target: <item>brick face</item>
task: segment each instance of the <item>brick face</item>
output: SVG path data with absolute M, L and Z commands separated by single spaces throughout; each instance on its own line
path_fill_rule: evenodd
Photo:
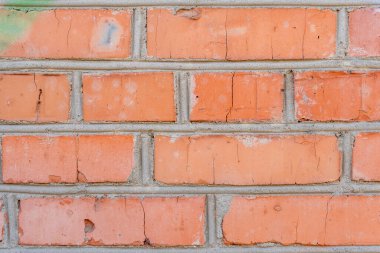
M 264 8 L 252 9 L 242 9 L 198 8 L 188 11 L 184 10 L 175 13 L 167 9 L 149 9 L 147 18 L 148 26 L 147 37 L 148 56 L 160 58 L 185 59 L 243 60 L 276 59 L 317 59 L 333 57 L 335 53 L 336 12 L 329 10 L 305 9 L 268 9 Z
M 379 196 L 272 196 L 270 197 L 259 197 L 253 198 L 237 197 L 233 199 L 229 210 L 223 219 L 223 236 L 225 244 L 245 245 L 270 242 L 276 242 L 285 245 L 297 244 L 304 245 L 319 245 L 323 246 L 334 245 L 375 245 L 379 244 L 379 240 L 376 235 L 380 229 L 380 222 L 378 218 L 379 200 Z
M 69 183 L 86 182 L 90 183 L 103 182 L 126 182 L 133 168 L 133 145 L 134 141 L 132 136 L 98 136 L 57 136 L 53 137 L 31 136 L 9 136 L 3 137 L 2 144 L 3 149 L 2 153 L 3 157 L 3 181 L 6 183 Z
M 133 198 L 74 198 L 38 198 L 24 199 L 20 201 L 20 211 L 18 219 L 20 243 L 24 245 L 92 245 L 96 246 L 127 245 L 155 245 L 159 246 L 198 245 L 204 244 L 204 197 L 183 198 L 147 198 L 143 199 Z M 57 227 L 62 228 L 57 231 Z
M 69 77 L 64 75 L 34 74 L 0 74 L 0 120 L 9 121 L 27 121 L 32 122 L 67 121 L 69 118 L 70 102 L 70 86 Z
M 174 92 L 173 73 L 129 73 L 127 74 L 99 75 L 85 75 L 83 78 L 84 119 L 87 121 L 175 121 L 175 115 Z
M 380 8 L 365 8 L 363 9 L 358 9 L 350 12 L 349 17 L 349 26 L 350 42 L 349 53 L 351 56 L 366 57 L 373 57 L 380 56 L 380 26 L 378 25 L 380 22 Z
M 353 152 L 353 169 L 352 176 L 354 180 L 371 181 L 380 181 L 380 174 L 378 168 L 380 161 L 378 154 L 377 156 L 380 146 L 380 133 L 361 133 L 355 137 L 355 142 Z
M 380 35 L 380 0 L 329 0 L 245 1 L 207 0 L 122 0 L 118 1 L 100 0 L 66 1 L 0 0 L 0 252 L 174 252 L 380 252 Z
M 190 89 L 191 87 L 190 117 L 191 121 L 245 122 L 254 121 L 281 121 L 283 108 L 283 95 L 284 82 L 282 74 L 262 73 L 203 73 L 194 75 Z
M 380 119 L 380 103 L 378 99 L 380 95 L 380 72 L 357 73 L 337 72 L 305 72 L 295 74 L 295 96 L 296 116 L 298 120 L 327 121 L 375 121 Z
M 0 56 L 5 57 L 30 58 L 42 59 L 44 58 L 67 59 L 79 59 L 83 58 L 87 59 L 108 58 L 126 58 L 130 56 L 131 23 L 131 13 L 127 10 L 116 10 L 94 9 L 73 9 L 67 10 L 63 9 L 26 12 L 15 10 L 10 10 L 2 9 L 0 13 L 3 25 L 10 29 L 5 29 L 5 34 L 9 36 L 0 39 L 2 46 L 8 47 L 1 51 Z
M 247 185 L 295 184 L 323 183 L 338 180 L 340 173 L 340 153 L 338 149 L 336 137 L 331 136 L 248 136 L 189 136 L 181 137 L 159 136 L 155 137 L 155 180 L 169 184 L 214 184 Z

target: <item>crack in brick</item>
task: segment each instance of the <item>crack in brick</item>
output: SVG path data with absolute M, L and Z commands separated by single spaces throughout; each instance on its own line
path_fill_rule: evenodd
M 143 200 L 140 200 L 140 204 L 143 212 L 143 226 L 144 238 L 145 238 L 143 242 L 145 246 L 146 245 L 151 246 L 151 243 L 149 239 L 146 235 L 146 226 L 145 221 L 146 223 L 145 218 L 145 211 L 143 203 Z

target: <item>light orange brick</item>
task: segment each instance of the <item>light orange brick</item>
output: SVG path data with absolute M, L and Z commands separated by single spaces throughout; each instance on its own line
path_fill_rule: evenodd
M 325 195 L 323 196 L 280 196 L 258 197 L 234 197 L 227 213 L 223 219 L 223 236 L 225 244 L 242 245 L 250 245 L 264 243 L 277 243 L 285 245 L 345 246 L 358 245 L 378 245 L 380 241 L 378 234 L 380 230 L 380 221 L 378 213 L 380 206 L 380 196 L 331 196 Z
M 305 121 L 309 120 L 316 121 L 375 121 L 380 119 L 380 86 L 380 72 L 357 73 L 339 72 L 304 72 L 295 74 L 295 100 L 296 116 L 298 120 Z
M 190 117 L 191 121 L 243 122 L 266 121 L 281 121 L 283 109 L 283 98 L 284 80 L 283 75 L 276 73 L 201 73 L 193 76 L 190 92 L 191 92 Z
M 315 59 L 328 58 L 335 55 L 336 41 L 336 11 L 328 10 L 293 8 L 252 8 L 248 9 L 236 8 L 196 8 L 189 10 L 181 10 L 176 12 L 168 9 L 148 9 L 147 24 L 147 42 L 148 56 L 157 58 L 180 59 L 244 60 L 285 59 Z
M 352 176 L 353 180 L 370 181 L 380 181 L 380 172 L 379 168 L 380 162 L 380 158 L 379 154 L 380 150 L 380 133 L 361 133 L 356 136 L 353 151 L 352 172 Z
M 70 91 L 71 89 L 69 79 L 66 75 L 46 74 L 0 74 L 0 120 L 9 121 L 51 122 L 67 121 L 69 119 L 70 105 Z
M 331 182 L 339 179 L 341 167 L 341 154 L 338 148 L 338 143 L 335 136 L 320 136 L 316 135 L 294 136 L 259 136 L 246 135 L 242 136 L 155 136 L 155 167 L 154 176 L 157 181 L 168 184 L 203 184 L 248 185 L 305 184 Z
M 146 198 L 143 200 L 143 204 L 145 211 L 145 233 L 151 245 L 156 246 L 196 246 L 203 245 L 205 242 L 204 227 L 205 229 L 205 197 L 190 197 L 163 198 Z
M 83 182 L 90 183 L 113 182 L 126 182 L 131 174 L 134 164 L 134 141 L 132 136 L 116 135 L 104 136 L 100 135 L 94 136 L 56 136 L 52 137 L 36 136 L 4 136 L 2 145 L 3 149 L 2 155 L 3 157 L 3 181 L 6 183 L 72 183 Z
M 20 201 L 19 222 L 19 239 L 21 245 L 143 245 L 144 239 L 144 215 L 143 208 L 139 199 L 135 198 L 98 199 L 92 198 L 80 198 L 76 199 L 66 198 L 36 198 L 34 199 L 25 199 Z
M 380 8 L 362 8 L 360 9 L 356 9 L 349 13 L 349 34 L 350 38 L 349 53 L 351 56 L 360 57 L 373 57 L 380 56 Z
M 21 199 L 20 208 L 18 219 L 20 245 L 39 245 L 43 246 L 50 245 L 75 246 L 83 245 L 106 246 L 126 245 L 131 246 L 191 246 L 204 244 L 205 214 L 205 197 L 145 198 L 143 200 L 136 198 L 89 198 L 39 198 Z
M 88 121 L 175 121 L 176 115 L 174 97 L 174 82 L 172 73 L 127 73 L 125 74 L 95 75 L 85 75 L 83 79 L 84 120 Z
M 130 56 L 131 34 L 131 11 L 127 10 L 85 9 L 67 9 L 45 10 L 26 12 L 16 10 L 2 9 L 0 12 L 0 16 L 6 20 L 6 25 L 13 25 L 15 35 L 8 38 L 2 38 L 0 41 L 8 47 L 0 51 L 0 56 L 5 57 L 31 58 L 40 59 L 46 58 L 51 59 L 116 59 L 127 58 Z

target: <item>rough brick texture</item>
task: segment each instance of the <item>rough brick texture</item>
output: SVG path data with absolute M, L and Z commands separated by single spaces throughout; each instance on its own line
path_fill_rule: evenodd
M 380 159 L 379 155 L 380 147 L 380 133 L 363 133 L 355 136 L 355 142 L 353 152 L 353 176 L 352 174 L 354 180 L 373 181 L 380 181 L 380 173 L 379 169 Z
M 220 184 L 243 185 L 292 184 L 301 184 L 330 182 L 339 179 L 340 173 L 340 153 L 338 149 L 337 141 L 334 136 L 251 136 L 247 135 L 235 137 L 227 136 L 192 136 L 180 137 L 156 136 L 155 141 L 155 180 L 170 184 Z
M 194 75 L 190 89 L 190 117 L 191 121 L 245 122 L 254 121 L 282 121 L 284 80 L 282 74 L 262 73 L 203 73 Z
M 83 77 L 84 115 L 85 121 L 175 121 L 175 115 L 174 92 L 173 73 L 133 73 L 131 74 L 95 75 L 87 75 Z
M 148 56 L 160 58 L 178 58 L 201 59 L 230 60 L 271 59 L 316 59 L 332 57 L 335 53 L 336 29 L 336 12 L 329 10 L 305 9 L 222 9 L 198 8 L 190 10 L 182 10 L 175 13 L 171 10 L 165 9 L 152 9 L 148 11 L 148 26 L 147 37 Z
M 233 199 L 229 210 L 223 219 L 223 236 L 225 244 L 237 244 L 246 245 L 270 242 L 274 242 L 286 245 L 296 244 L 309 245 L 378 245 L 380 241 L 376 235 L 380 232 L 380 222 L 378 218 L 378 212 L 380 205 L 379 196 L 273 196 L 271 197 L 258 197 L 254 198 L 238 197 Z
M 126 182 L 128 179 L 133 167 L 133 145 L 134 141 L 132 136 L 98 136 L 61 136 L 57 137 L 27 136 L 9 136 L 3 137 L 2 143 L 3 169 L 3 181 L 6 183 L 66 183 L 87 182 L 91 183 L 100 182 Z
M 0 18 L 4 27 L 5 32 L 0 41 L 0 49 L 6 46 L 5 50 L 0 50 L 0 56 L 5 57 L 32 58 L 46 58 L 69 59 L 74 58 L 78 59 L 83 58 L 91 59 L 104 58 L 126 58 L 130 56 L 131 23 L 131 14 L 129 10 L 108 10 L 102 9 L 98 10 L 94 9 L 49 10 L 24 12 L 24 11 L 4 9 L 0 11 Z
M 44 198 L 38 198 L 24 199 L 20 201 L 19 230 L 20 244 L 25 245 L 143 245 L 167 246 L 188 245 L 204 245 L 205 201 L 203 197 L 179 197 L 177 198 L 147 198 L 143 199 L 133 198 Z
M 371 121 L 380 120 L 380 87 L 380 72 L 357 73 L 337 72 L 304 72 L 295 74 L 295 102 L 297 119 L 302 120 L 325 121 Z
M 366 8 L 364 9 L 358 9 L 351 12 L 349 16 L 350 47 L 349 50 L 350 55 L 354 56 L 365 57 L 371 57 L 380 56 L 380 25 L 379 27 L 380 19 L 380 8 Z
M 67 121 L 69 118 L 70 102 L 70 85 L 69 78 L 64 75 L 36 74 L 0 74 L 0 120 L 7 121 L 23 121 L 38 122 Z
M 0 253 L 57 252 L 105 253 L 126 252 L 230 253 L 234 252 L 287 253 L 380 252 L 380 0 L 116 0 L 0 0 Z

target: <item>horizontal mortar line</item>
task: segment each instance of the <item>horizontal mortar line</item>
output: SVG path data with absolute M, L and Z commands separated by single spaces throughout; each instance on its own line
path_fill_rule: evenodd
M 70 6 L 75 7 L 90 6 L 99 7 L 108 6 L 112 7 L 135 6 L 216 6 L 220 5 L 227 6 L 261 6 L 259 5 L 274 6 L 278 5 L 287 6 L 352 6 L 375 5 L 380 5 L 379 0 L 307 0 L 309 1 L 301 0 L 233 0 L 235 1 L 227 0 L 111 0 L 113 1 L 105 0 L 58 0 L 52 1 L 46 0 L 18 1 L 0 0 L 0 5 L 11 6 L 30 6 L 45 7 L 53 6 L 61 7 Z
M 166 134 L 175 133 L 197 134 L 204 133 L 224 133 L 228 134 L 245 133 L 280 133 L 303 132 L 328 132 L 357 131 L 380 131 L 380 122 L 360 122 L 340 123 L 293 123 L 289 124 L 281 123 L 257 123 L 247 124 L 249 123 L 240 124 L 226 123 L 222 124 L 206 123 L 179 124 L 151 123 L 84 123 L 50 124 L 14 124 L 0 125 L 0 134 L 43 134 L 52 133 L 61 134 L 84 133 L 101 133 L 144 132 L 161 132 Z
M 350 194 L 373 193 L 380 193 L 380 184 L 373 183 L 369 184 L 351 183 L 345 190 L 340 184 L 333 184 L 298 185 L 286 185 L 242 186 L 157 186 L 144 186 L 122 185 L 87 185 L 83 184 L 71 185 L 22 185 L 0 184 L 0 193 L 31 194 L 56 195 L 89 194 L 153 194 L 151 195 L 160 194 L 204 194 L 237 195 L 241 194 L 245 195 L 268 194 L 329 194 Z
M 0 70 L 4 71 L 28 69 L 50 69 L 73 70 L 157 70 L 268 70 L 291 69 L 307 69 L 328 68 L 359 69 L 380 69 L 380 59 L 354 59 L 338 60 L 335 59 L 331 60 L 302 60 L 280 61 L 237 61 L 215 62 L 198 61 L 194 62 L 182 61 L 101 61 L 51 60 L 0 60 Z
M 48 248 L 44 247 L 24 248 L 0 249 L 0 252 L 15 253 L 27 253 L 36 252 L 41 253 L 50 252 L 70 252 L 77 253 L 108 252 L 112 253 L 127 252 L 147 253 L 154 252 L 160 252 L 165 253 L 178 252 L 182 253 L 191 252 L 197 252 L 204 253 L 202 252 L 229 253 L 253 253 L 251 252 L 260 253 L 334 253 L 338 252 L 353 253 L 380 253 L 380 246 L 332 246 L 328 247 L 314 246 L 284 246 L 262 247 L 255 246 L 257 247 L 232 247 L 210 248 L 139 248 L 103 247 L 52 247 Z

